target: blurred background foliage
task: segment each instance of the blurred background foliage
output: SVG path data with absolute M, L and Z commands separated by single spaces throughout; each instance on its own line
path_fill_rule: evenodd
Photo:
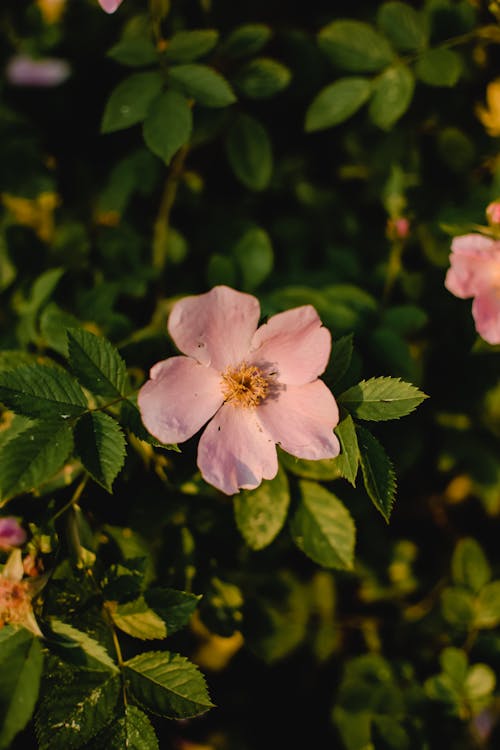
M 132 449 L 111 495 L 97 484 L 87 489 L 81 503 L 92 529 L 128 527 L 143 540 L 161 583 L 203 596 L 189 628 L 170 637 L 173 644 L 205 672 L 215 708 L 196 720 L 155 723 L 162 748 L 230 750 L 318 745 L 356 750 L 497 748 L 500 741 L 498 682 L 500 666 L 500 559 L 498 548 L 500 501 L 500 350 L 476 337 L 469 302 L 452 297 L 443 287 L 452 237 L 485 225 L 485 205 L 500 196 L 500 6 L 495 2 L 441 0 L 375 3 L 191 0 L 125 0 L 117 12 L 107 17 L 93 0 L 3 2 L 0 10 L 1 57 L 0 150 L 0 368 L 7 369 L 11 355 L 62 360 L 67 353 L 66 327 L 80 325 L 111 340 L 126 361 L 134 386 L 142 384 L 152 363 L 175 352 L 164 327 L 173 300 L 223 283 L 258 295 L 264 316 L 301 304 L 313 303 L 335 340 L 352 334 L 354 354 L 348 371 L 337 384 L 333 358 L 324 379 L 339 393 L 360 379 L 389 374 L 417 385 L 430 398 L 402 423 L 378 424 L 374 430 L 394 463 L 398 485 L 397 501 L 389 524 L 374 510 L 363 489 L 325 477 L 357 521 L 356 559 L 352 572 L 323 569 L 296 550 L 284 528 L 271 544 L 249 546 L 239 534 L 231 502 L 193 477 L 195 446 L 184 445 L 182 453 Z M 8 63 L 19 54 L 38 60 L 57 58 L 69 64 L 69 75 L 56 86 L 24 85 L 8 79 Z M 9 508 L 43 529 L 57 486 L 38 497 L 22 495 Z M 31 724 L 12 745 L 35 741 Z M 10 430 L 12 415 L 5 411 L 0 429 Z

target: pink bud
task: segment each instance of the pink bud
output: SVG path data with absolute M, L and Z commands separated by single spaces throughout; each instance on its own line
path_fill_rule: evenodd
M 486 214 L 488 222 L 492 226 L 500 226 L 500 199 L 490 203 L 486 209 Z
M 386 229 L 388 237 L 393 240 L 397 239 L 401 240 L 405 239 L 409 236 L 410 230 L 410 223 L 408 219 L 404 217 L 400 217 L 392 220 L 392 218 L 388 219 Z
M 26 532 L 15 518 L 11 517 L 0 518 L 0 550 L 9 550 L 14 547 L 23 545 L 26 540 Z
M 110 14 L 115 12 L 121 4 L 123 0 L 98 0 L 100 5 L 104 11 Z

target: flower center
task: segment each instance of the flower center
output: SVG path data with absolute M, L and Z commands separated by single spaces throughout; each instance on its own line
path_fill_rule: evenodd
M 270 383 L 269 376 L 266 377 L 258 367 L 242 362 L 238 367 L 228 367 L 222 374 L 222 392 L 226 402 L 231 403 L 236 406 L 249 407 L 254 407 L 264 400 L 268 394 Z

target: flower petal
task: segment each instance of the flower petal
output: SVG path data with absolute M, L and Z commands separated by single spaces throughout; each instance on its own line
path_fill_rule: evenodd
M 475 323 L 477 332 L 484 340 L 493 345 L 500 344 L 500 290 L 492 289 L 475 297 L 472 307 L 472 313 Z
M 221 372 L 229 365 L 237 365 L 246 357 L 259 320 L 260 308 L 258 300 L 251 295 L 239 292 L 225 286 L 216 286 L 209 293 L 182 298 L 174 305 L 168 321 L 168 330 L 177 347 L 185 354 L 194 358 L 203 364 L 208 365 Z
M 263 427 L 285 451 L 299 458 L 316 460 L 336 457 L 340 451 L 340 444 L 332 429 L 338 424 L 339 414 L 337 404 L 331 392 L 320 379 L 300 386 L 287 386 L 275 399 L 267 398 L 258 408 L 258 417 Z
M 229 496 L 236 493 L 241 489 L 255 489 L 263 479 L 273 479 L 278 469 L 276 448 L 271 437 L 262 427 L 257 416 L 257 410 L 225 404 L 210 422 L 203 433 L 198 446 L 198 465 L 205 480 Z
M 220 383 L 220 376 L 216 371 L 201 364 L 190 358 L 179 356 L 159 362 L 151 370 L 151 379 L 144 384 L 138 393 L 138 404 L 144 424 L 150 433 L 163 443 L 170 444 L 185 441 L 194 435 L 218 409 L 223 401 Z
M 115 12 L 124 0 L 98 0 L 100 5 L 104 11 L 110 14 Z
M 478 234 L 469 234 L 453 238 L 452 244 L 452 252 L 450 256 L 450 262 L 451 266 L 446 275 L 445 286 L 451 293 L 460 298 L 467 298 L 475 295 L 495 284 L 500 284 L 500 242 Z
M 277 372 L 277 380 L 281 383 L 300 385 L 313 381 L 325 370 L 331 352 L 331 334 L 323 325 L 314 307 L 307 305 L 272 316 L 267 323 L 258 329 L 252 340 L 252 351 L 249 358 L 251 362 L 265 369 L 270 367 Z

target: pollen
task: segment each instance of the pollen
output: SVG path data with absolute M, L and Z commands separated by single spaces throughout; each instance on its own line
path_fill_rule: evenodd
M 238 367 L 228 367 L 221 376 L 222 391 L 226 403 L 230 403 L 235 406 L 246 407 L 255 407 L 261 403 L 268 395 L 270 384 L 270 378 L 263 373 L 257 366 L 242 362 Z

